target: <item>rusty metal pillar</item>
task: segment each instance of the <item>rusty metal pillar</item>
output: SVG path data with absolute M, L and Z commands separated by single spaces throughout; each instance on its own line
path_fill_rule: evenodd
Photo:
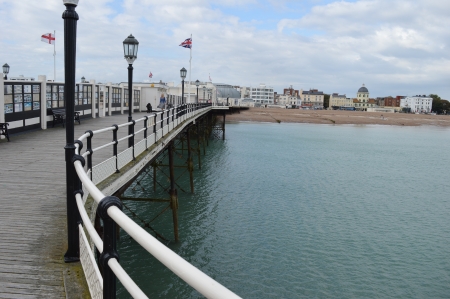
M 174 233 L 175 241 L 179 242 L 178 225 L 178 202 L 177 191 L 175 188 L 175 184 L 174 163 L 173 152 L 174 150 L 173 141 L 171 141 L 168 148 L 169 153 L 169 157 L 170 179 L 170 204 L 172 211 L 173 217 Z
M 197 131 L 197 149 L 199 165 L 199 169 L 201 169 L 201 161 L 200 144 L 200 135 L 199 122 L 196 123 Z
M 190 181 L 191 193 L 194 193 L 194 189 L 193 174 L 193 163 L 191 154 L 191 150 L 190 133 L 190 128 L 188 128 L 187 131 L 187 138 L 188 156 L 188 168 L 190 177 Z
M 156 162 L 154 162 L 152 163 L 153 171 L 153 191 L 156 192 L 156 188 L 157 182 L 156 177 L 157 171 L 157 167 Z
M 226 115 L 224 111 L 223 116 L 223 122 L 222 126 L 223 136 L 223 140 L 225 140 L 225 117 Z

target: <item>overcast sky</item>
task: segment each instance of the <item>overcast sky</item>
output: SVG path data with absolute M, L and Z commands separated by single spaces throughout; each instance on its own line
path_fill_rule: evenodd
M 364 82 L 372 97 L 435 93 L 450 101 L 450 0 L 371 0 L 347 1 L 313 0 L 296 1 L 282 0 L 220 0 L 216 1 L 198 0 L 80 0 L 77 9 L 79 16 L 77 46 L 77 79 L 84 77 L 101 82 L 127 82 L 127 64 L 123 57 L 123 41 L 131 32 L 140 43 L 138 57 L 134 64 L 134 81 L 146 81 L 152 71 L 153 81 L 180 82 L 179 71 L 182 67 L 189 68 L 189 50 L 178 45 L 193 34 L 192 80 L 207 81 L 209 73 L 213 82 L 247 86 L 253 86 L 264 83 L 279 92 L 291 85 L 296 89 L 316 88 L 327 93 L 337 92 L 354 98 L 358 89 Z M 64 73 L 63 56 L 63 22 L 61 15 L 65 8 L 61 0 L 0 0 L 0 64 L 7 63 L 11 66 L 10 76 L 21 75 L 35 77 L 42 74 L 53 80 L 53 47 L 40 41 L 41 34 L 56 31 L 56 79 L 62 82 Z

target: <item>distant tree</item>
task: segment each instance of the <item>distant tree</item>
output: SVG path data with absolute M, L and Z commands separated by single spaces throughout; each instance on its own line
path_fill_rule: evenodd
M 450 102 L 446 100 L 441 99 L 438 95 L 434 94 L 430 94 L 429 97 L 433 98 L 432 107 L 432 111 L 437 113 L 438 114 L 446 114 L 450 113 Z
M 324 107 L 325 109 L 329 107 L 329 102 L 330 96 L 329 94 L 325 94 L 324 97 Z

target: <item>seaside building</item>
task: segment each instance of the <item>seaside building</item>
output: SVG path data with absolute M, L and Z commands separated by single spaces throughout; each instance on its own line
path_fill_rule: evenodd
M 324 94 L 323 92 L 318 90 L 319 89 L 311 89 L 307 91 L 303 91 L 301 88 L 300 93 L 300 98 L 302 105 L 303 108 L 318 109 L 323 109 L 324 101 Z
M 240 102 L 241 96 L 241 92 L 231 85 L 227 84 L 217 83 L 213 83 L 216 94 L 217 104 L 220 105 L 238 106 Z
M 427 95 L 415 95 L 417 96 L 406 97 L 402 99 L 401 100 L 400 106 L 407 112 L 422 113 L 430 113 L 432 108 L 432 103 L 433 99 L 430 97 L 425 96 Z
M 285 88 L 283 91 L 283 94 L 286 95 L 295 96 L 299 96 L 300 93 L 299 90 L 297 90 L 293 89 L 292 84 L 289 88 Z
M 356 110 L 363 111 L 367 111 L 367 108 L 373 108 L 377 107 L 377 104 L 375 99 L 370 99 L 369 96 L 369 92 L 367 88 L 366 89 L 365 84 L 363 84 L 359 89 L 357 93 L 357 97 L 353 100 L 353 104 Z
M 297 90 L 293 89 L 292 85 L 288 88 L 284 88 L 283 93 L 284 94 L 278 95 L 277 94 L 277 99 L 276 104 L 287 108 L 296 108 L 301 107 L 301 100 L 299 96 L 299 90 Z
M 257 87 L 251 87 L 251 92 L 250 97 L 254 100 L 256 104 L 274 104 L 274 92 L 273 87 L 267 86 L 265 84 L 261 84 Z
M 300 98 L 296 96 L 289 95 L 283 94 L 285 95 L 280 95 L 279 98 L 278 105 L 283 106 L 285 107 L 290 106 L 294 108 L 299 107 L 301 107 L 301 100 Z
M 334 110 L 343 109 L 347 110 L 348 109 L 353 109 L 353 100 L 349 98 L 347 98 L 345 94 L 343 95 L 339 95 L 338 93 L 334 93 L 330 95 L 329 104 L 329 108 Z

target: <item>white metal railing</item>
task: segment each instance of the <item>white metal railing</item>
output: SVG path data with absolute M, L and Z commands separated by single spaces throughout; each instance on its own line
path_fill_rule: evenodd
M 96 299 L 99 294 L 99 284 L 105 289 L 107 284 L 106 279 L 101 277 L 91 249 L 87 244 L 87 239 L 84 234 L 85 230 L 95 246 L 100 253 L 110 247 L 106 240 L 102 240 L 95 229 L 91 220 L 86 212 L 83 199 L 90 195 L 98 207 L 99 213 L 111 219 L 113 223 L 118 225 L 151 254 L 182 279 L 207 298 L 241 298 L 208 276 L 161 243 L 122 212 L 118 206 L 121 202 L 114 204 L 114 198 L 107 197 L 95 186 L 113 173 L 112 164 L 116 164 L 114 172 L 127 164 L 119 161 L 119 155 L 132 150 L 132 158 L 144 151 L 177 126 L 184 121 L 199 114 L 203 114 L 211 109 L 209 105 L 185 105 L 154 114 L 151 118 L 145 117 L 132 122 L 98 130 L 84 134 L 79 138 L 80 143 L 76 143 L 75 155 L 81 155 L 81 142 L 87 140 L 88 146 L 83 156 L 88 158 L 88 166 L 86 170 L 82 159 L 74 159 L 74 166 L 83 187 L 84 196 L 78 193 L 76 197 L 77 204 L 84 226 L 80 226 L 80 238 L 84 247 L 79 251 L 83 251 L 84 256 L 82 260 L 83 268 L 89 277 L 88 283 L 92 296 Z M 148 298 L 122 268 L 113 254 L 107 261 L 108 267 L 121 282 L 133 298 Z M 93 167 L 92 162 L 92 153 L 109 147 L 113 146 L 114 156 Z M 95 135 L 113 132 L 113 141 L 92 150 L 92 139 Z M 144 132 L 144 138 L 125 150 L 121 153 L 117 153 L 117 145 L 135 135 Z M 128 127 L 144 121 L 144 127 L 131 135 L 118 139 L 117 132 L 119 128 Z M 153 128 L 153 132 L 148 136 L 148 128 Z M 102 165 L 107 165 L 105 170 L 101 170 Z

